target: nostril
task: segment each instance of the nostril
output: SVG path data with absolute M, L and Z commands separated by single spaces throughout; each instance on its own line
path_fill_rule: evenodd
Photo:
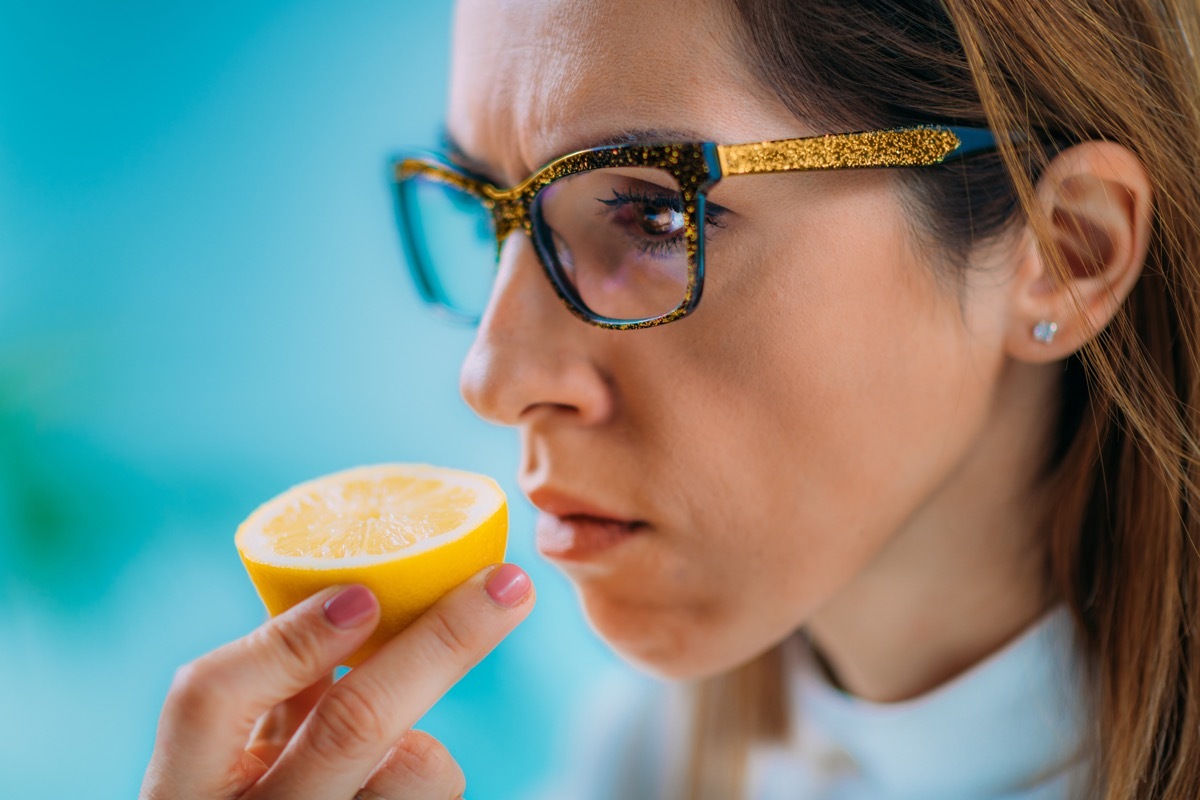
M 491 423 L 508 426 L 518 425 L 537 412 L 567 415 L 584 425 L 595 425 L 607 419 L 615 405 L 611 392 L 611 384 L 588 353 L 585 336 L 573 348 L 561 337 L 554 337 L 528 327 L 519 334 L 498 339 L 483 331 L 470 349 L 460 369 L 459 388 L 463 399 L 478 416 Z M 581 332 L 590 332 L 585 326 L 580 326 Z

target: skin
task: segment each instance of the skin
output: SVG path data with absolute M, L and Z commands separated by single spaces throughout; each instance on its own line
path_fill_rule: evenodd
M 645 520 L 649 527 L 592 563 L 563 562 L 594 628 L 623 656 L 664 677 L 695 678 L 728 671 L 804 627 L 839 683 L 869 700 L 899 700 L 927 691 L 1003 645 L 1045 610 L 1039 523 L 1046 501 L 1034 484 L 1054 421 L 1061 359 L 1091 335 L 1085 319 L 1072 329 L 1069 287 L 1091 297 L 1127 291 L 1142 264 L 1149 190 L 1136 160 L 1123 157 L 1112 184 L 1090 173 L 1073 201 L 1050 175 L 1046 204 L 1115 228 L 1107 258 L 1083 265 L 1094 282 L 1054 283 L 1024 227 L 976 249 L 961 291 L 936 280 L 935 254 L 918 244 L 913 208 L 895 171 L 826 172 L 728 179 L 710 195 L 733 215 L 710 239 L 705 295 L 697 312 L 679 322 L 643 331 L 606 331 L 579 322 L 555 296 L 525 235 L 511 236 L 503 246 L 496 286 L 461 375 L 461 393 L 479 416 L 521 432 L 520 484 L 527 494 L 561 491 L 621 518 Z M 463 1 L 457 19 L 447 128 L 466 156 L 501 185 L 513 185 L 554 157 L 634 129 L 683 131 L 692 138 L 735 143 L 822 133 L 786 110 L 743 66 L 729 13 L 722 3 L 526 2 Z M 1032 343 L 1030 331 L 1040 318 L 1060 321 L 1055 345 Z M 1091 327 L 1101 327 L 1116 304 L 1099 304 Z M 1060 242 L 1080 235 L 1055 229 Z
M 1061 153 L 1040 178 L 1035 216 L 973 252 L 960 290 L 937 277 L 938 255 L 918 243 L 919 220 L 895 170 L 746 177 L 721 184 L 711 197 L 730 213 L 710 239 L 705 297 L 693 316 L 644 331 L 605 331 L 580 322 L 556 298 L 524 234 L 504 242 L 494 293 L 462 371 L 462 395 L 482 417 L 520 430 L 522 487 L 536 501 L 555 491 L 646 527 L 587 563 L 562 562 L 595 629 L 627 658 L 668 677 L 720 674 L 804 630 L 836 682 L 867 700 L 895 701 L 925 693 L 1002 646 L 1055 601 L 1043 591 L 1041 514 L 1050 501 L 1035 484 L 1057 408 L 1059 363 L 1106 326 L 1140 275 L 1150 237 L 1152 185 L 1136 156 L 1118 145 L 1092 141 Z M 249 634 L 181 668 L 165 703 L 141 798 L 350 798 L 361 786 L 387 800 L 441 800 L 463 794 L 464 775 L 440 743 L 410 727 L 445 691 L 527 616 L 535 599 L 528 577 L 511 565 L 477 574 L 335 685 L 331 669 L 364 642 L 379 619 L 376 601 L 359 596 L 353 620 L 326 610 L 338 589 L 324 591 Z M 513 185 L 551 158 L 631 130 L 664 129 L 728 143 L 820 133 L 782 108 L 742 65 L 727 10 L 718 2 L 603 0 L 463 0 L 458 11 L 448 125 L 466 155 L 501 185 Z M 1039 319 L 1059 322 L 1053 344 L 1034 342 L 1030 332 Z
M 163 707 L 154 750 L 139 796 L 140 800 L 230 800 L 320 800 L 356 797 L 360 800 L 445 800 L 462 796 L 466 778 L 440 742 L 410 727 L 459 679 L 527 616 L 536 598 L 528 576 L 512 564 L 486 568 L 440 600 L 434 607 L 338 682 L 332 683 L 332 670 L 365 641 L 379 621 L 379 604 L 364 586 L 330 587 L 267 622 L 250 634 L 205 655 L 179 669 Z

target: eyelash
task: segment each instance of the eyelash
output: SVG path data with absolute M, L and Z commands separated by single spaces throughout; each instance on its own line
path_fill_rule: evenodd
M 613 188 L 612 199 L 595 198 L 602 204 L 610 208 L 618 208 L 636 204 L 647 205 L 664 206 L 677 213 L 682 213 L 682 204 L 678 195 L 666 194 L 653 195 L 639 191 L 622 192 Z M 658 240 L 645 240 L 636 244 L 640 253 L 652 256 L 664 255 L 678 248 L 682 243 L 682 236 L 670 239 Z M 721 228 L 725 225 L 719 220 L 728 210 L 715 204 L 706 203 L 705 212 L 705 236 L 709 235 L 709 228 Z

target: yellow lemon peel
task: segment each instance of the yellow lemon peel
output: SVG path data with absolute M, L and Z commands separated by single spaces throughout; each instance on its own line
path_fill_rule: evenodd
M 240 525 L 234 538 L 240 557 L 272 617 L 328 586 L 360 583 L 370 588 L 381 604 L 381 621 L 371 638 L 344 663 L 357 665 L 452 589 L 488 565 L 503 561 L 507 539 L 508 517 L 505 495 L 496 482 L 484 475 L 421 464 L 384 464 L 351 469 L 319 477 L 291 488 L 260 506 Z

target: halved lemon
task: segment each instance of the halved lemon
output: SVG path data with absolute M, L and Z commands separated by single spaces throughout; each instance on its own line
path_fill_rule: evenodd
M 345 661 L 355 666 L 447 593 L 483 568 L 503 561 L 507 539 L 508 517 L 505 494 L 495 481 L 484 475 L 420 464 L 388 464 L 360 467 L 320 477 L 291 488 L 257 508 L 238 528 L 234 542 L 250 577 L 270 614 L 275 616 L 323 588 L 337 584 L 362 583 L 379 598 L 382 613 L 379 626 L 365 645 Z

